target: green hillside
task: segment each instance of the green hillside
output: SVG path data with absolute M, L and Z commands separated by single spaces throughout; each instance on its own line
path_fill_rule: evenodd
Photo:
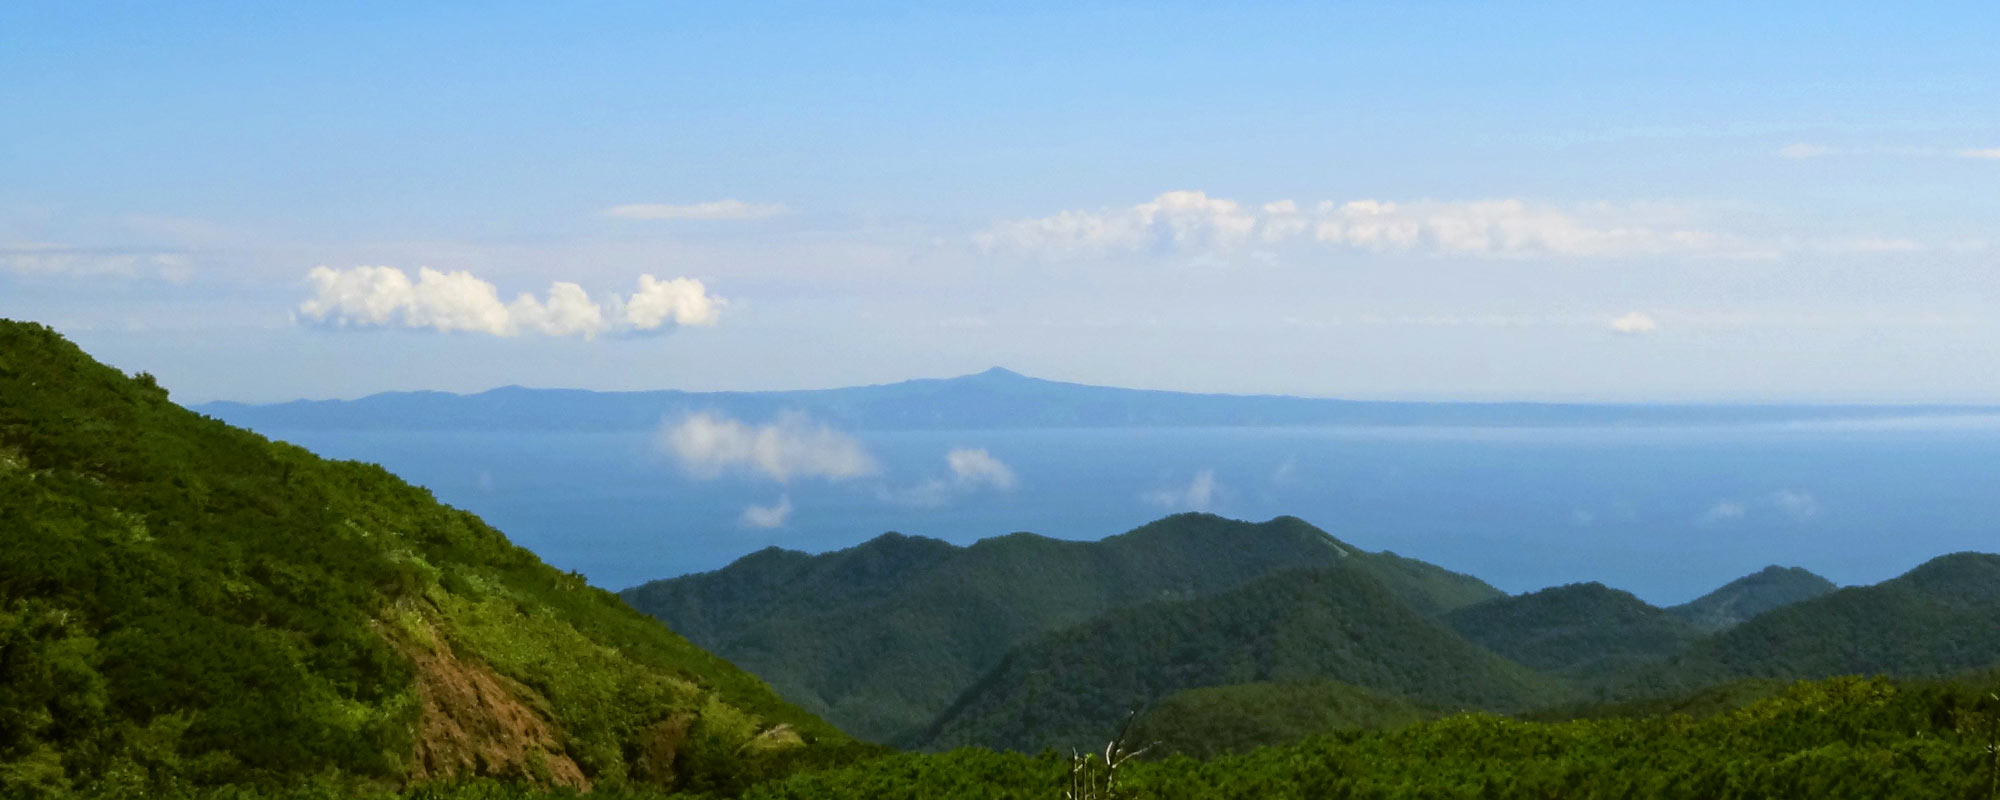
M 1579 677 L 1602 675 L 1633 664 L 1663 658 L 1682 650 L 1699 635 L 1691 626 L 1628 593 L 1593 582 L 1551 588 L 1523 595 L 1500 598 L 1454 610 L 1442 619 L 1460 635 L 1503 656 L 1540 671 Z
M 1183 754 L 1199 758 L 1250 751 L 1258 747 L 1293 743 L 1314 735 L 1346 730 L 1380 730 L 1398 728 L 1435 716 L 1400 698 L 1331 680 L 1312 679 L 1288 681 L 1264 682 L 1183 690 L 1167 697 L 1134 721 L 1129 739 L 1151 746 L 1158 755 Z
M 1371 572 L 1354 562 L 1327 568 L 1281 572 L 1220 594 L 1190 600 L 1164 601 L 1111 612 L 1088 623 L 1047 634 L 1017 648 L 953 704 L 915 743 L 931 751 L 969 745 L 1034 751 L 1046 747 L 1087 746 L 1104 738 L 1128 712 L 1146 707 L 1184 689 L 1268 681 L 1327 678 L 1441 707 L 1521 710 L 1565 698 L 1563 685 L 1477 647 L 1404 603 Z
M 1013 647 L 1039 634 L 1082 623 L 1116 609 L 1150 601 L 1191 599 L 1226 591 L 1278 570 L 1355 562 L 1411 605 L 1437 612 L 1501 594 L 1478 580 L 1390 554 L 1363 553 L 1297 518 L 1281 517 L 1258 525 L 1204 514 L 1180 514 L 1098 542 L 1063 541 L 1021 532 L 960 547 L 927 538 L 888 534 L 852 548 L 815 556 L 771 548 L 746 557 L 720 571 L 644 584 L 621 593 L 629 604 L 657 616 L 697 643 L 764 677 L 787 698 L 864 738 L 900 742 L 918 733 Z
M 1629 694 L 1666 693 L 1742 678 L 1792 679 L 1855 674 L 1884 674 L 1900 677 L 1933 677 L 2000 665 L 2000 554 L 1959 553 L 1938 557 L 1898 577 L 1872 586 L 1847 588 L 1770 611 L 1695 643 L 1685 652 L 1658 664 L 1637 670 L 1626 679 Z
M 1942 798 L 1983 800 L 2000 794 L 2000 676 L 1988 675 L 1947 682 L 1903 683 L 1847 678 L 1791 686 L 1769 698 L 1704 716 L 1625 716 L 1551 723 L 1528 722 L 1481 714 L 1457 715 L 1383 731 L 1349 731 L 1316 736 L 1298 743 L 1201 760 L 1180 756 L 1129 761 L 1117 772 L 1121 796 L 1151 800 L 1321 800 L 1325 798 L 1382 798 L 1386 800 L 1542 800 L 1546 798 L 1647 798 L 1651 800 L 1714 800 L 1718 798 Z M 1038 755 L 965 749 L 942 754 L 900 754 L 827 771 L 796 775 L 751 791 L 751 800 L 1036 800 L 1059 797 L 1070 769 L 1069 752 Z M 1093 757 L 1091 774 L 1102 776 L 1101 764 Z
M 1734 626 L 1773 609 L 1832 593 L 1839 588 L 1830 581 L 1800 567 L 1779 567 L 1774 565 L 1731 582 L 1693 601 L 1668 608 L 1669 613 L 1703 631 L 1714 632 Z
M 570 574 L 550 568 L 491 528 L 370 464 L 328 461 L 176 407 L 149 376 L 130 377 L 99 364 L 46 327 L 0 320 L 0 687 L 0 797 L 34 797 L 77 787 L 116 797 L 223 784 L 286 786 L 307 777 L 365 788 L 475 775 L 578 788 L 644 784 L 729 790 L 796 758 L 850 746 L 835 728 L 779 699 L 767 686 Z

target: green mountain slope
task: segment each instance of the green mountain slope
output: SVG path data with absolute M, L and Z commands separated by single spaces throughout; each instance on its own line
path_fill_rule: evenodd
M 1088 623 L 1041 636 L 1018 647 L 943 713 L 916 743 L 927 750 L 976 745 L 1029 751 L 1099 744 L 1124 716 L 1185 689 L 1257 682 L 1327 678 L 1440 706 L 1519 710 L 1561 699 L 1567 692 L 1559 683 L 1478 647 L 1406 605 L 1374 575 L 1357 563 L 1343 563 L 1326 569 L 1285 571 L 1214 596 L 1148 604 L 1108 613 Z
M 1538 800 L 1549 798 L 1647 798 L 1651 800 L 1708 800 L 1726 798 L 1991 798 L 2000 786 L 2000 699 L 2000 674 L 1933 683 L 1843 678 L 1786 687 L 1773 695 L 1692 718 L 1683 716 L 1622 716 L 1553 722 L 1530 722 L 1481 714 L 1457 715 L 1384 730 L 1334 732 L 1291 744 L 1201 760 L 1180 757 L 1132 759 L 1117 771 L 1118 796 L 1164 800 L 1323 800 L 1327 798 Z M 800 774 L 753 790 L 747 800 L 1034 800 L 1061 796 L 1073 769 L 1068 752 L 1039 755 L 963 749 L 941 754 L 902 754 L 833 769 Z M 1084 773 L 1101 778 L 1101 762 L 1094 757 Z
M 1702 630 L 1710 632 L 1726 629 L 1773 609 L 1832 593 L 1839 588 L 1830 581 L 1802 568 L 1794 567 L 1786 568 L 1773 565 L 1727 584 L 1693 601 L 1668 608 L 1670 614 Z
M 789 699 L 864 738 L 893 742 L 909 737 L 929 723 L 1012 647 L 1038 634 L 1081 623 L 1108 611 L 1150 601 L 1195 598 L 1230 589 L 1282 569 L 1353 562 L 1372 572 L 1412 605 L 1439 611 L 1501 594 L 1475 579 L 1393 555 L 1363 553 L 1297 518 L 1281 517 L 1258 525 L 1204 514 L 1181 514 L 1096 542 L 1063 541 L 1021 532 L 960 547 L 931 539 L 889 533 L 854 548 L 813 556 L 771 548 L 748 556 L 720 571 L 644 584 L 621 593 L 627 602 L 764 678 Z
M 493 529 L 372 465 L 329 461 L 181 409 L 146 375 L 128 379 L 42 326 L 0 320 L 0 687 L 0 797 L 30 797 L 72 786 L 131 796 L 166 787 L 239 783 L 288 784 L 304 776 L 383 784 L 482 774 L 581 788 L 630 782 L 728 789 L 787 759 L 842 746 L 838 730 L 779 699 L 766 685 L 569 574 L 550 568 Z
M 1626 592 L 1592 582 L 1550 588 L 1527 594 L 1496 599 L 1452 611 L 1443 618 L 1450 627 L 1464 637 L 1510 659 L 1540 671 L 1577 676 L 1602 675 L 1631 664 L 1663 658 L 1683 649 L 1699 635 L 1691 626 Z
M 1792 679 L 1855 674 L 1886 674 L 1899 677 L 1932 677 L 2000 665 L 2000 554 L 1959 553 L 1938 557 L 1898 577 L 1872 586 L 1845 588 L 1820 597 L 1777 608 L 1697 642 L 1685 652 L 1659 664 L 1636 670 L 1627 680 L 1629 693 L 1670 692 L 1742 678 Z
M 1400 698 L 1331 680 L 1320 679 L 1242 684 L 1184 690 L 1172 694 L 1134 721 L 1128 739 L 1139 745 L 1150 745 L 1158 755 L 1181 754 L 1202 758 L 1299 741 L 1313 735 L 1343 730 L 1383 730 L 1404 726 L 1435 716 Z

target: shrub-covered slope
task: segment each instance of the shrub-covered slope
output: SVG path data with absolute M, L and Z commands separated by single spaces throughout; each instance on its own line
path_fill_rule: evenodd
M 1565 698 L 1562 684 L 1486 651 L 1410 608 L 1359 563 L 1343 563 L 1326 569 L 1285 571 L 1214 596 L 1148 604 L 1111 612 L 1088 623 L 1044 635 L 1018 647 L 943 713 L 916 743 L 929 750 L 973 745 L 1030 751 L 1088 745 L 1107 736 L 1125 715 L 1185 689 L 1257 682 L 1327 678 L 1444 707 L 1519 710 Z
M 306 775 L 388 785 L 482 773 L 579 788 L 632 782 L 728 788 L 780 762 L 846 742 L 837 730 L 779 699 L 766 685 L 571 575 L 550 568 L 491 528 L 372 465 L 328 461 L 176 407 L 147 375 L 131 378 L 96 362 L 46 327 L 0 320 L 0 737 L 0 796 L 23 797 L 89 785 L 112 794 L 225 783 L 284 784 Z
M 1663 658 L 1683 649 L 1699 635 L 1694 628 L 1626 592 L 1592 582 L 1555 587 L 1522 595 L 1500 598 L 1451 611 L 1443 620 L 1462 636 L 1508 658 L 1540 671 L 1583 677 L 1604 674 L 1632 664 Z
M 1773 609 L 1832 593 L 1840 588 L 1828 580 L 1800 567 L 1780 567 L 1773 565 L 1727 584 L 1693 601 L 1668 608 L 1669 613 L 1703 631 L 1712 632 L 1729 628 Z
M 1184 690 L 1170 695 L 1133 721 L 1128 738 L 1137 746 L 1150 746 L 1157 755 L 1183 754 L 1199 758 L 1249 751 L 1259 747 L 1293 743 L 1315 735 L 1345 730 L 1382 730 L 1398 728 L 1435 716 L 1399 697 L 1325 679 L 1250 683 Z
M 634 607 L 657 616 L 694 641 L 763 676 L 788 698 L 861 736 L 883 741 L 901 740 L 919 732 L 1012 647 L 1039 634 L 1087 621 L 1109 611 L 1149 601 L 1196 598 L 1231 589 L 1279 570 L 1354 562 L 1408 603 L 1433 614 L 1501 594 L 1478 580 L 1390 554 L 1363 553 L 1297 518 L 1281 517 L 1258 525 L 1205 514 L 1180 514 L 1098 542 L 1063 541 L 1021 532 L 960 547 L 930 539 L 889 533 L 854 548 L 813 556 L 772 548 L 752 554 L 722 570 L 645 584 L 621 593 Z
M 1318 800 L 1322 798 L 1395 798 L 1505 800 L 1516 798 L 1645 798 L 1699 800 L 1722 798 L 1990 798 L 2000 784 L 2000 720 L 2000 680 L 1988 675 L 1947 683 L 1905 683 L 1847 678 L 1795 685 L 1775 697 L 1707 716 L 1648 716 L 1533 723 L 1480 714 L 1458 715 L 1390 730 L 1332 733 L 1292 744 L 1203 760 L 1184 757 L 1130 761 L 1118 771 L 1118 787 L 1127 797 L 1157 800 Z M 749 798 L 839 800 L 1034 800 L 1059 796 L 1070 768 L 1068 754 L 1028 755 L 967 749 L 938 755 L 901 754 L 828 771 L 797 775 L 754 790 Z

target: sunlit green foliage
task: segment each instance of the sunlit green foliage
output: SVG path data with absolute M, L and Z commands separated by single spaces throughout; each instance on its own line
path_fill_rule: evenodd
M 348 792 L 400 785 L 414 772 L 423 705 L 408 648 L 449 648 L 467 663 L 495 671 L 558 730 L 556 746 L 593 782 L 618 786 L 641 756 L 638 738 L 648 726 L 680 713 L 696 720 L 667 781 L 734 788 L 796 755 L 753 756 L 738 750 L 762 729 L 785 722 L 809 741 L 844 742 L 837 730 L 779 700 L 766 686 L 572 575 L 550 568 L 491 528 L 373 465 L 329 461 L 180 409 L 147 375 L 134 379 L 96 362 L 44 326 L 0 321 L 0 711 L 0 797 L 30 797 L 90 786 L 113 795 L 221 785 L 282 786 L 314 776 Z

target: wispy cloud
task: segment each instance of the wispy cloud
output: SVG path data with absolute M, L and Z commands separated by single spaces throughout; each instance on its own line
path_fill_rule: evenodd
M 782 484 L 798 478 L 818 478 L 837 481 L 875 474 L 880 467 L 858 439 L 798 414 L 784 414 L 768 424 L 754 425 L 718 414 L 696 413 L 662 427 L 656 439 L 660 451 L 674 458 L 686 472 L 701 478 L 712 478 L 733 472 L 763 476 Z
M 739 518 L 739 525 L 746 528 L 765 529 L 777 528 L 786 524 L 793 510 L 793 506 L 787 494 L 783 494 L 775 505 L 766 506 L 753 504 L 744 509 Z
M 1712 505 L 1697 518 L 1697 522 L 1706 525 L 1713 525 L 1737 521 L 1742 519 L 1749 513 L 1746 505 L 1738 501 L 1721 501 Z
M 624 219 L 665 221 L 674 220 L 748 220 L 768 218 L 784 214 L 788 209 L 782 204 L 755 204 L 733 199 L 687 204 L 640 203 L 619 205 L 605 210 L 607 216 Z
M 177 283 L 187 280 L 193 273 L 193 259 L 185 253 L 173 251 L 118 248 L 87 248 L 47 243 L 28 242 L 24 243 L 0 243 L 0 271 L 30 276 L 157 278 Z
M 1820 504 L 1815 496 L 1807 492 L 1789 489 L 1784 489 L 1771 494 L 1767 499 L 1777 510 L 1786 516 L 1799 521 L 1810 519 L 1818 515 L 1820 511 Z
M 1790 159 L 1807 159 L 1846 156 L 1880 156 L 1934 158 L 1983 159 L 2000 159 L 2000 148 L 1967 147 L 1957 148 L 1899 146 L 1836 146 L 1808 143 L 1794 143 L 1777 149 L 1777 156 Z
M 640 275 L 637 290 L 626 297 L 611 296 L 602 303 L 592 300 L 578 283 L 553 282 L 544 300 L 524 292 L 511 303 L 502 303 L 497 287 L 467 271 L 443 272 L 421 267 L 414 281 L 398 267 L 360 266 L 342 270 L 319 265 L 308 273 L 314 295 L 295 309 L 298 319 L 331 328 L 395 328 L 428 329 L 443 332 L 470 332 L 509 337 L 529 332 L 553 336 L 581 336 L 587 339 L 608 333 L 644 334 L 665 332 L 679 325 L 714 326 L 727 300 L 710 294 L 699 280 L 687 278 L 658 279 L 651 275 Z
M 1638 311 L 1633 311 L 1614 318 L 1608 323 L 1611 330 L 1617 333 L 1631 335 L 1650 333 L 1656 331 L 1659 327 L 1657 321 L 1649 315 Z
M 1186 485 L 1172 485 L 1145 492 L 1141 497 L 1146 503 L 1163 509 L 1179 511 L 1205 511 L 1210 509 L 1223 491 L 1216 479 L 1213 470 L 1204 469 L 1197 472 Z
M 1173 191 L 1131 207 L 1098 211 L 1065 211 L 1052 216 L 1000 222 L 972 236 L 975 246 L 990 252 L 1017 252 L 1059 257 L 1113 253 L 1205 253 L 1292 243 L 1377 252 L 1402 252 L 1501 258 L 1550 257 L 1624 258 L 1676 254 L 1700 254 L 1735 257 L 1767 257 L 1773 254 L 1737 238 L 1678 224 L 1654 208 L 1601 205 L 1564 209 L 1511 198 L 1467 202 L 1354 200 L 1342 203 L 1323 201 L 1309 207 L 1292 200 L 1279 200 L 1254 207 L 1199 191 Z
M 1822 512 L 1819 500 L 1811 492 L 1795 489 L 1781 489 L 1747 502 L 1736 500 L 1724 500 L 1716 502 L 1695 519 L 1698 524 L 1708 526 L 1737 522 L 1755 515 L 1767 518 L 1772 513 L 1794 522 L 1804 522 L 1817 517 Z

